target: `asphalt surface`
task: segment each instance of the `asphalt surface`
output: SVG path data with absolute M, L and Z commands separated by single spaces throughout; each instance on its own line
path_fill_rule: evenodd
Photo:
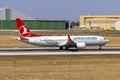
M 60 50 L 57 48 L 0 48 L 0 55 L 2 56 L 6 56 L 9 55 L 7 56 L 16 55 L 82 55 L 82 54 L 86 55 L 91 54 L 89 55 L 100 54 L 120 54 L 120 47 L 115 47 L 117 48 L 111 47 L 107 48 L 102 48 L 102 50 L 100 50 L 97 48 L 89 48 L 83 49 L 78 51 L 74 49 L 66 50 Z

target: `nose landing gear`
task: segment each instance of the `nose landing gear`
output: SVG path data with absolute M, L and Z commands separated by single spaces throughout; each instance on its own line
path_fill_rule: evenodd
M 102 48 L 102 45 L 100 45 L 99 50 L 103 49 Z

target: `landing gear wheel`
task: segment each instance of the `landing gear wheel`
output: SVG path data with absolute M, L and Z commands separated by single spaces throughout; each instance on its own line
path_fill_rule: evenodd
M 63 50 L 63 47 L 60 47 L 59 50 Z
M 68 50 L 70 48 L 66 47 L 65 46 L 65 50 Z

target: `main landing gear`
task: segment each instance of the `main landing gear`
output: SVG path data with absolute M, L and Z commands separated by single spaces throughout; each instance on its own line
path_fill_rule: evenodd
M 69 48 L 68 47 L 62 48 L 64 47 L 59 47 L 59 50 L 68 50 Z
M 59 50 L 63 50 L 63 47 L 59 47 Z

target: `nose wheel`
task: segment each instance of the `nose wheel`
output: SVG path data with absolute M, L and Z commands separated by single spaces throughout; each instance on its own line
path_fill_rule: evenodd
M 99 50 L 103 49 L 102 48 L 102 46 L 100 44 Z

